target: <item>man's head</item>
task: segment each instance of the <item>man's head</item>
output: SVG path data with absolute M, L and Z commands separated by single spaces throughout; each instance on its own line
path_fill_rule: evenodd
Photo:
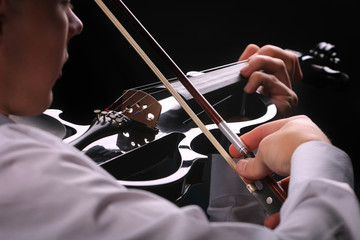
M 82 23 L 73 12 L 70 1 L 66 0 L 0 0 L 0 112 L 4 114 L 31 115 L 39 114 L 43 111 L 51 104 L 52 98 L 52 88 L 56 81 L 61 75 L 61 70 L 68 57 L 67 46 L 70 39 L 81 32 L 82 28 Z

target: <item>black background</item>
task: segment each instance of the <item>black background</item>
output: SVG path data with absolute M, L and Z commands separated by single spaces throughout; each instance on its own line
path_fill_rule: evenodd
M 358 95 L 359 83 L 358 63 L 359 49 L 359 19 L 356 1 L 288 1 L 284 2 L 266 1 L 253 1 L 175 0 L 171 1 L 159 0 L 146 1 L 129 0 L 124 1 L 184 72 L 192 70 L 201 70 L 236 61 L 246 46 L 251 42 L 261 46 L 269 44 L 300 51 L 307 51 L 315 46 L 318 42 L 325 41 L 335 44 L 342 60 L 341 70 L 349 74 L 352 80 L 347 87 L 331 84 L 321 88 L 303 83 L 298 84 L 295 89 L 299 96 L 299 106 L 294 114 L 306 114 L 325 131 L 334 144 L 345 150 L 352 157 L 356 179 L 359 181 L 359 158 L 358 147 L 360 103 Z M 70 58 L 64 69 L 62 79 L 55 85 L 53 108 L 63 109 L 66 119 L 79 123 L 91 121 L 93 109 L 107 107 L 126 89 L 147 83 L 157 81 L 154 76 L 105 16 L 94 1 L 73 0 L 74 10 L 84 23 L 83 33 L 72 40 L 69 47 Z M 164 68 L 167 77 L 173 76 Z M 359 183 L 355 187 L 359 197 Z

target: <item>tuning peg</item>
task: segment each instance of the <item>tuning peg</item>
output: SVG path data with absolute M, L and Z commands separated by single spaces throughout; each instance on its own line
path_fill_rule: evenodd
M 108 111 L 104 111 L 106 110 L 102 111 L 101 112 L 101 116 L 103 116 L 103 119 L 105 122 L 106 118 L 106 117 L 108 113 Z
M 117 116 L 113 113 L 110 113 L 109 115 L 110 119 L 110 123 L 111 123 L 115 120 Z
M 100 118 L 100 116 L 101 110 L 97 109 L 95 110 L 94 111 L 95 116 L 96 115 L 98 121 Z
M 320 65 L 324 66 L 328 66 L 332 68 L 336 68 L 340 63 L 341 61 L 338 55 L 337 49 L 335 45 L 330 43 L 324 42 L 319 42 L 314 48 L 309 51 L 309 54 L 314 57 L 314 63 Z
M 121 126 L 120 125 L 122 122 L 122 118 L 120 117 L 116 117 L 115 120 L 117 124 L 117 126 Z

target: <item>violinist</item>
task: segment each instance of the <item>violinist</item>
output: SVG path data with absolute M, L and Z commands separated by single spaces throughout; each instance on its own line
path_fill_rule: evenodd
M 257 224 L 209 222 L 205 214 L 199 207 L 191 206 L 180 208 L 156 195 L 140 190 L 128 189 L 120 184 L 109 174 L 80 152 L 47 133 L 31 127 L 15 124 L 7 117 L 11 114 L 29 116 L 39 114 L 50 105 L 52 98 L 51 90 L 55 82 L 61 75 L 61 69 L 68 58 L 67 46 L 70 39 L 81 32 L 83 25 L 74 13 L 69 0 L 0 0 L 0 200 L 0 239 L 191 239 L 332 239 L 360 239 L 358 228 L 360 224 L 358 203 L 352 188 L 352 170 L 349 158 L 344 152 L 334 147 L 317 126 L 306 117 L 297 117 L 280 120 L 260 126 L 242 137 L 244 142 L 252 149 L 259 148 L 256 159 L 241 160 L 238 164 L 238 171 L 249 180 L 258 179 L 272 171 L 285 175 L 291 175 L 289 195 L 280 212 L 281 220 L 275 231 Z M 268 47 L 251 51 L 252 59 L 243 74 L 250 75 L 249 92 L 257 88 L 289 109 L 295 105 L 296 97 L 289 88 L 291 81 L 298 81 L 300 72 L 296 62 L 289 63 L 281 57 L 288 54 L 278 48 Z M 274 48 L 281 55 L 272 55 L 267 51 Z M 230 149 L 231 154 L 238 156 L 235 150 Z M 259 69 L 265 70 L 266 74 L 258 73 Z

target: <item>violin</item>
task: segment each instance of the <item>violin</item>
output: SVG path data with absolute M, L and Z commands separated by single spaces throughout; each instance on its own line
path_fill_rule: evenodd
M 156 193 L 172 201 L 177 202 L 183 198 L 190 186 L 198 181 L 208 155 L 216 152 L 200 130 L 189 118 L 176 100 L 160 84 L 152 84 L 147 86 L 125 91 L 117 100 L 106 109 L 94 111 L 95 117 L 90 126 L 80 126 L 61 119 L 59 110 L 48 110 L 36 120 L 50 122 L 51 129 L 66 142 L 80 149 L 120 181 L 125 186 L 145 189 Z M 229 126 L 233 132 L 239 135 L 258 125 L 274 119 L 276 113 L 276 106 L 263 96 L 257 93 L 249 95 L 241 92 L 246 80 L 239 73 L 244 64 L 240 63 L 235 63 L 205 71 L 190 74 L 189 78 L 202 95 L 206 97 L 221 115 L 229 119 Z M 317 70 L 323 79 L 347 81 L 346 75 L 323 64 L 324 60 L 338 65 L 338 58 L 331 47 L 323 48 L 330 45 L 321 43 L 309 54 L 299 54 L 300 61 Z M 216 125 L 202 111 L 197 105 L 192 95 L 187 92 L 176 78 L 172 82 L 176 89 L 195 111 L 202 121 L 222 145 L 226 148 L 230 143 L 221 133 Z M 228 102 L 241 103 L 239 108 L 235 108 Z M 331 52 L 328 55 L 318 52 Z
M 144 189 L 155 193 L 176 203 L 180 203 L 192 186 L 203 181 L 203 176 L 209 155 L 216 153 L 216 150 L 186 114 L 179 104 L 158 82 L 126 91 L 112 108 L 102 111 L 94 110 L 94 118 L 90 125 L 79 125 L 62 118 L 62 110 L 48 109 L 41 115 L 34 117 L 22 117 L 10 116 L 16 122 L 33 126 L 40 128 L 57 136 L 65 142 L 78 148 L 111 174 L 118 179 L 120 183 L 128 187 Z M 276 115 L 276 107 L 269 99 L 257 93 L 247 95 L 245 102 L 243 88 L 246 81 L 239 73 L 244 64 L 233 63 L 198 72 L 188 72 L 189 78 L 200 91 L 211 103 L 218 112 L 228 120 L 231 127 L 239 136 L 257 126 L 273 119 Z M 316 47 L 305 53 L 296 52 L 305 73 L 317 74 L 318 81 L 345 84 L 349 77 L 331 65 L 340 63 L 340 58 L 332 59 L 333 52 L 327 52 L 324 46 L 334 46 L 331 44 L 319 43 Z M 226 149 L 230 143 L 224 138 L 219 130 L 197 105 L 192 97 L 181 85 L 177 79 L 169 79 L 172 83 L 194 109 L 207 127 L 223 145 Z M 142 115 L 131 114 L 147 106 Z M 146 125 L 149 121 L 149 113 L 153 114 L 152 125 Z M 125 119 L 120 125 L 116 120 L 119 116 Z M 121 116 L 120 112 L 126 113 L 128 116 Z M 113 110 L 123 103 L 123 107 Z M 312 63 L 316 66 L 312 71 Z M 133 106 L 132 110 L 124 110 Z M 319 57 L 319 52 L 325 53 Z M 321 68 L 325 70 L 318 71 Z

